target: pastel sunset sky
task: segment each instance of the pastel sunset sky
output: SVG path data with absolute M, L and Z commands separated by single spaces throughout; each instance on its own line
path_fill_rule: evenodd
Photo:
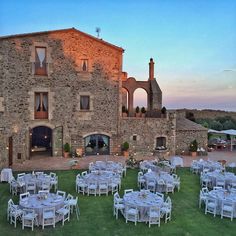
M 16 0 L 0 0 L 0 36 L 6 35 L 69 28 L 73 27 L 90 34 L 96 36 L 95 27 L 101 27 L 100 38 L 125 49 L 123 68 L 129 75 L 139 80 L 148 80 L 148 63 L 151 56 L 155 62 L 155 76 L 163 92 L 163 105 L 169 109 L 176 108 L 204 108 L 236 111 L 236 0 L 149 0 L 145 1 L 133 0 L 117 0 L 111 1 L 99 0 L 81 1 L 43 0 L 38 1 Z M 145 104 L 141 93 L 137 100 L 139 105 Z

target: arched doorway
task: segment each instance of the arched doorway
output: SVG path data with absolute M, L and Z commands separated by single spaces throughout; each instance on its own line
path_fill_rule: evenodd
M 110 137 L 106 135 L 100 134 L 92 134 L 94 135 L 90 135 L 84 138 L 85 148 L 85 155 L 109 155 L 110 151 Z
M 49 128 L 45 126 L 38 126 L 30 130 L 30 156 L 52 156 L 52 129 Z

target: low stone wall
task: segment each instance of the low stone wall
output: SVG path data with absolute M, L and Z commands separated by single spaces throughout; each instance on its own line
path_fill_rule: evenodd
M 129 150 L 133 153 L 140 153 L 147 154 L 154 151 L 156 146 L 156 137 L 166 137 L 166 146 L 167 148 L 166 153 L 170 154 L 174 154 L 175 150 L 175 129 L 176 121 L 174 117 L 170 115 L 168 118 L 139 118 L 129 117 L 121 119 L 121 136 L 123 142 L 127 141 L 130 146 Z
M 180 154 L 184 155 L 185 154 L 189 154 L 189 147 L 191 142 L 196 139 L 198 143 L 198 147 L 200 148 L 201 147 L 205 149 L 207 149 L 208 139 L 207 133 L 206 131 L 196 130 L 178 130 L 180 131 L 176 131 L 176 154 Z

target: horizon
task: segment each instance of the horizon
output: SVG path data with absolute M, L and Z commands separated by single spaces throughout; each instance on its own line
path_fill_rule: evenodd
M 236 56 L 236 32 L 234 28 L 236 24 L 236 1 L 228 0 L 223 2 L 218 0 L 214 1 L 193 0 L 189 3 L 183 0 L 138 2 L 132 0 L 128 2 L 122 1 L 116 2 L 99 1 L 99 5 L 95 0 L 89 3 L 72 1 L 63 2 L 53 0 L 49 2 L 42 0 L 41 3 L 44 7 L 37 8 L 36 3 L 28 1 L 10 1 L 3 0 L 0 4 L 0 36 L 52 30 L 74 27 L 84 32 L 96 37 L 96 26 L 101 28 L 100 37 L 106 41 L 125 49 L 123 56 L 123 71 L 127 72 L 129 76 L 134 77 L 138 80 L 148 80 L 148 60 L 153 57 L 155 64 L 155 76 L 163 94 L 163 105 L 168 109 L 209 109 L 227 111 L 236 111 Z M 141 93 L 137 99 L 141 106 L 146 103 Z

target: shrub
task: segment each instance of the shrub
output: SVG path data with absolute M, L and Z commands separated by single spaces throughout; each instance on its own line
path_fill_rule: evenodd
M 141 113 L 146 113 L 146 110 L 143 106 L 141 109 Z
M 161 112 L 162 114 L 166 114 L 166 110 L 165 105 L 163 108 L 162 106 Z
M 70 147 L 69 143 L 65 143 L 64 146 L 64 152 L 70 152 Z
M 122 145 L 122 149 L 123 151 L 127 151 L 129 148 L 129 143 L 128 142 L 124 142 Z
M 194 140 L 190 143 L 189 150 L 191 152 L 197 152 L 198 147 L 198 143 L 197 143 L 196 139 Z
M 136 113 L 139 113 L 140 109 L 138 105 L 135 110 L 136 110 Z

